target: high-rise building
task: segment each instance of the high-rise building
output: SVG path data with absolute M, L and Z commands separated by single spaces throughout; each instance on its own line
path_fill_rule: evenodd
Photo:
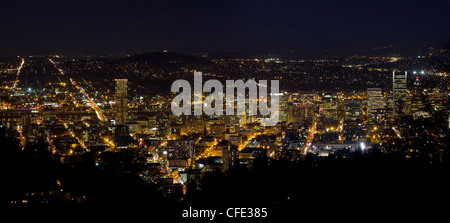
M 168 139 L 167 144 L 168 149 L 169 147 L 168 158 L 177 159 L 181 159 L 194 158 L 194 147 L 195 143 L 194 140 L 187 140 L 182 139 L 178 140 L 169 140 Z
M 230 144 L 227 147 L 223 148 L 223 171 L 225 172 L 229 170 L 234 168 L 239 159 L 239 152 L 238 147 Z
M 288 117 L 289 110 L 288 103 L 288 96 L 286 93 L 282 93 L 279 97 L 279 120 L 280 122 L 287 121 Z
M 393 71 L 393 112 L 394 118 L 397 116 L 401 115 L 406 114 L 407 90 L 407 72 L 405 71 L 404 73 Z
M 115 103 L 116 119 L 116 124 L 120 125 L 125 123 L 127 120 L 127 79 L 115 79 L 116 83 L 115 92 L 116 105 Z
M 425 112 L 425 105 L 423 102 L 422 94 L 423 92 L 421 84 L 419 78 L 419 76 L 416 76 L 412 86 L 410 89 L 410 93 L 407 98 L 407 114 L 412 116 L 415 117 L 421 116 L 425 117 L 427 116 L 427 112 Z
M 361 100 L 350 99 L 346 99 L 344 102 L 345 114 L 345 119 L 356 120 L 360 118 L 361 118 L 362 112 Z
M 333 100 L 333 97 L 329 92 L 322 97 L 322 114 L 325 121 L 329 122 L 338 120 L 338 105 L 336 100 Z
M 299 122 L 305 122 L 312 123 L 314 115 L 314 108 L 312 104 L 303 104 L 299 105 L 291 106 L 289 109 L 288 123 Z
M 383 96 L 382 93 L 381 88 L 369 88 L 367 89 L 368 101 L 367 107 L 368 119 L 371 123 L 372 122 L 374 121 L 374 117 L 375 117 L 378 112 L 379 114 L 380 109 L 384 109 L 385 108 L 385 104 L 383 100 Z
M 164 139 L 168 139 L 166 138 L 170 136 L 170 117 L 168 113 L 169 112 L 161 111 L 163 112 L 158 112 L 156 116 L 157 118 L 156 123 L 157 121 L 157 129 L 156 134 L 157 138 Z

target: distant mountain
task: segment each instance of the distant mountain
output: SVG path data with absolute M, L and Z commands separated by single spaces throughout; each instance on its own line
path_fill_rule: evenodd
M 415 57 L 424 54 L 428 44 L 392 44 L 362 43 L 347 41 L 345 42 L 339 42 L 317 46 L 320 51 L 322 55 L 347 57 L 356 55 L 361 56 L 396 56 Z
M 135 62 L 146 62 L 156 64 L 171 64 L 175 63 L 186 64 L 210 64 L 214 63 L 209 60 L 201 58 L 194 56 L 177 53 L 171 52 L 152 52 L 148 53 L 140 54 L 136 55 L 133 55 L 125 59 L 128 61 Z
M 361 43 L 349 41 L 338 42 L 325 44 L 299 44 L 288 50 L 255 50 L 251 51 L 247 50 L 227 51 L 212 52 L 208 54 L 208 59 L 221 59 L 266 58 L 277 57 L 287 59 L 310 58 L 323 58 L 346 57 L 358 55 L 359 56 L 395 56 L 416 57 L 425 55 L 429 44 L 393 44 L 371 43 Z

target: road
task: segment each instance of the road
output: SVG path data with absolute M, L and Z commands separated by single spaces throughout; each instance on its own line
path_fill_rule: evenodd
M 94 99 L 89 97 L 88 93 L 71 78 L 69 78 L 71 83 L 83 96 L 89 104 L 92 109 L 94 109 L 98 119 L 104 123 L 105 123 L 107 119 L 106 118 L 103 112 L 98 106 L 94 100 Z M 110 147 L 111 148 L 115 148 L 115 146 L 114 142 L 107 137 L 103 136 L 102 138 Z M 49 60 L 54 66 L 61 74 L 61 75 L 65 75 L 62 69 L 57 67 L 57 65 L 52 59 L 48 58 Z M 71 93 L 72 97 L 74 96 Z
M 212 145 L 211 145 L 203 151 L 203 153 L 196 157 L 196 160 L 203 158 L 207 158 L 207 157 L 211 156 L 212 152 L 212 150 L 216 147 L 218 143 L 216 139 L 215 139 Z
M 306 154 L 310 148 L 311 145 L 314 138 L 315 133 L 317 124 L 317 122 L 316 118 L 314 118 L 312 126 L 310 130 L 310 133 L 307 138 L 306 141 L 303 153 Z
M 91 107 L 95 112 L 97 116 L 100 121 L 106 121 L 106 118 L 103 112 L 98 106 L 95 102 L 93 98 L 90 98 L 87 92 L 80 86 L 71 78 L 70 77 L 70 81 L 73 86 L 77 89 L 78 89 L 80 93 L 84 95 L 84 97 Z M 55 62 L 49 58 L 49 60 L 62 75 L 64 75 L 64 73 L 62 69 L 58 68 Z
M 161 158 L 156 151 L 156 148 L 153 148 L 145 147 L 152 153 L 153 157 L 153 162 L 155 163 L 159 163 L 164 171 L 164 176 L 173 178 L 173 183 L 179 183 L 184 184 L 181 179 L 180 175 L 179 175 L 178 171 L 172 171 L 171 168 L 169 168 L 167 164 L 169 160 Z M 167 141 L 166 141 L 162 143 L 161 146 L 163 146 L 167 144 Z
M 16 78 L 12 88 L 11 87 L 11 91 L 14 91 L 15 87 L 16 88 L 19 81 L 19 77 L 21 70 L 22 69 L 24 64 L 25 64 L 25 60 L 23 57 L 20 65 L 17 69 Z
M 253 133 L 250 138 L 249 138 L 243 143 L 239 146 L 238 150 L 240 151 L 244 149 L 249 145 L 247 144 L 255 138 L 257 137 L 255 136 L 262 134 L 260 133 Z

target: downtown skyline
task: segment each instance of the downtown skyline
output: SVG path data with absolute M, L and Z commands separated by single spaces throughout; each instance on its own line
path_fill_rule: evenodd
M 448 176 L 450 167 L 450 0 L 353 1 L 309 0 L 294 1 L 212 0 L 123 1 L 62 1 L 45 0 L 41 1 L 0 1 L 0 149 L 0 158 L 5 167 L 0 178 L 6 187 L 1 203 L 15 211 L 41 211 L 46 218 L 64 214 L 63 218 L 106 219 L 124 216 L 127 220 L 177 222 L 300 222 L 309 218 L 340 220 L 381 218 L 386 221 L 398 216 L 403 222 L 421 212 L 429 216 L 439 215 L 439 211 L 425 212 L 426 208 L 446 208 L 445 203 L 450 197 Z

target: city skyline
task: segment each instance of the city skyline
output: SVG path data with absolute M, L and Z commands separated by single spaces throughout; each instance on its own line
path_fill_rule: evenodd
M 309 1 L 198 0 L 138 1 L 44 1 L 27 2 L 0 2 L 0 28 L 5 31 L 0 36 L 0 156 L 5 167 L 1 177 L 6 188 L 0 202 L 10 209 L 22 211 L 40 211 L 47 218 L 64 214 L 60 219 L 74 218 L 108 220 L 123 217 L 140 220 L 174 222 L 287 222 L 329 218 L 335 221 L 378 217 L 384 220 L 415 218 L 420 211 L 428 216 L 439 215 L 438 211 L 426 212 L 426 208 L 444 208 L 449 197 L 450 149 L 450 1 L 333 1 L 329 0 Z

